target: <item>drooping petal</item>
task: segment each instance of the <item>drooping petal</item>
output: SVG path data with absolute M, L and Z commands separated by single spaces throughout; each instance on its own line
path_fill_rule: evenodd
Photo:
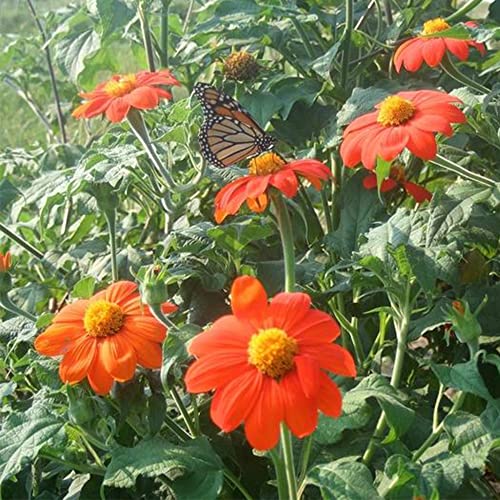
M 373 132 L 368 132 L 361 152 L 361 161 L 365 168 L 371 170 L 375 169 L 377 156 L 380 156 L 381 152 L 381 143 L 384 139 L 386 135 L 390 134 L 392 128 L 380 126 L 380 129 Z M 386 155 L 387 157 L 386 161 L 389 161 L 393 159 Z
M 412 182 L 407 181 L 403 182 L 403 186 L 407 193 L 413 197 L 417 203 L 421 203 L 425 201 L 430 201 L 432 198 L 432 193 L 430 192 L 422 186 Z
M 255 198 L 247 198 L 246 202 L 249 209 L 254 212 L 256 213 L 260 213 L 264 211 L 267 207 L 268 203 L 268 197 L 266 193 L 264 193 Z
M 366 134 L 361 132 L 358 132 L 347 135 L 344 132 L 344 137 L 342 142 L 340 146 L 340 153 L 342 160 L 346 167 L 352 168 L 358 165 L 361 161 L 361 153 L 362 149 L 365 139 Z
M 412 118 L 411 123 L 412 127 L 416 127 L 422 130 L 432 132 L 439 132 L 449 136 L 453 133 L 453 131 L 449 120 L 441 115 L 425 113 L 419 110 L 418 110 Z
M 403 49 L 399 55 L 406 70 L 410 72 L 415 72 L 419 70 L 423 63 L 423 47 L 424 43 L 421 38 L 416 38 L 409 41 L 408 45 Z
M 251 446 L 259 450 L 266 450 L 274 448 L 278 442 L 280 433 L 280 424 L 284 419 L 284 410 L 278 383 L 270 377 L 263 377 L 262 385 L 259 396 L 255 402 L 253 408 L 249 413 L 245 419 L 245 434 Z
M 248 322 L 243 321 L 232 315 L 227 315 L 216 320 L 210 329 L 196 336 L 189 345 L 188 349 L 189 353 L 195 356 L 200 357 L 225 350 L 238 350 L 246 352 L 248 348 L 248 343 L 255 330 Z
M 437 151 L 437 147 L 436 140 L 433 133 L 422 131 L 415 127 L 411 127 L 410 136 L 407 147 L 415 156 L 424 160 L 430 160 L 436 157 Z
M 113 378 L 121 382 L 129 380 L 134 376 L 137 360 L 136 354 L 134 348 L 127 342 L 127 338 L 117 333 L 116 335 L 105 337 L 101 348 L 101 358 L 105 369 Z
M 246 190 L 245 192 L 246 198 L 256 198 L 265 193 L 269 185 L 269 184 L 272 175 L 251 175 L 246 184 Z
M 469 56 L 469 46 L 467 42 L 468 41 L 449 38 L 445 38 L 444 41 L 448 50 L 460 60 L 463 61 L 467 60 Z
M 62 381 L 67 383 L 74 384 L 79 382 L 86 377 L 88 370 L 92 363 L 93 363 L 96 351 L 96 342 L 95 338 L 84 336 L 74 343 L 73 347 L 64 355 L 59 367 L 59 374 Z
M 280 190 L 283 194 L 289 198 L 295 197 L 297 193 L 299 184 L 296 174 L 291 170 L 286 170 L 284 169 L 272 175 L 270 180 L 270 184 Z
M 108 96 L 104 96 L 97 98 L 95 98 L 82 104 L 73 110 L 72 115 L 75 118 L 91 118 L 105 112 L 111 100 Z
M 248 364 L 248 355 L 246 351 L 222 351 L 212 353 L 214 354 L 204 356 L 197 360 L 189 367 L 185 376 L 186 387 L 189 392 L 196 393 L 205 392 L 222 387 L 239 375 L 249 370 L 254 371 L 256 369 Z
M 261 282 L 252 276 L 241 276 L 234 281 L 231 290 L 231 305 L 233 314 L 240 319 L 249 321 L 253 324 L 258 323 L 267 311 L 267 294 Z
M 133 347 L 135 351 L 137 363 L 145 368 L 152 369 L 159 369 L 162 364 L 162 348 L 160 343 L 147 341 L 137 333 L 131 332 L 123 332 L 122 334 Z
M 379 156 L 386 161 L 390 161 L 400 154 L 404 149 L 408 143 L 409 137 L 408 131 L 403 127 L 392 127 L 382 137 L 380 143 L 380 151 Z
M 446 46 L 444 40 L 441 38 L 431 38 L 426 40 L 422 48 L 422 54 L 425 61 L 427 65 L 431 67 L 435 67 L 439 65 L 446 51 Z
M 280 381 L 279 386 L 281 397 L 283 402 L 286 424 L 296 437 L 301 438 L 311 434 L 316 429 L 318 417 L 317 399 L 307 398 L 302 389 L 296 370 L 292 370 Z
M 125 119 L 130 109 L 130 105 L 127 101 L 120 97 L 118 98 L 114 98 L 110 103 L 106 111 L 106 116 L 111 122 L 116 123 L 120 122 Z
M 154 88 L 146 86 L 142 86 L 133 90 L 132 92 L 128 94 L 123 97 L 126 102 L 131 106 L 138 109 L 151 109 L 157 106 L 159 102 L 159 98 L 157 93 Z
M 335 383 L 322 371 L 320 374 L 320 388 L 318 396 L 318 407 L 321 412 L 330 417 L 337 418 L 342 414 L 342 396 L 340 391 Z
M 217 390 L 213 399 L 210 412 L 211 417 L 215 424 L 219 426 L 224 432 L 230 432 L 240 425 L 247 416 L 253 410 L 260 393 L 264 376 L 257 370 L 248 370 L 236 377 L 223 387 Z
M 54 323 L 36 338 L 34 344 L 35 349 L 41 354 L 48 356 L 55 356 L 67 353 L 73 346 L 75 341 L 86 334 L 82 324 L 66 324 Z

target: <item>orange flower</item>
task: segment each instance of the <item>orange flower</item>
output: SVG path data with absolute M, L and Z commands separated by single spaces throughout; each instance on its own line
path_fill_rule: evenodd
M 6 252 L 5 254 L 0 253 L 0 272 L 4 273 L 9 271 L 11 264 L 11 256 L 10 252 Z
M 76 118 L 90 118 L 105 113 L 107 118 L 112 122 L 120 122 L 125 118 L 132 107 L 141 110 L 154 108 L 159 104 L 159 100 L 163 98 L 168 100 L 172 98 L 172 94 L 159 86 L 166 85 L 180 85 L 167 69 L 155 72 L 141 71 L 135 74 L 115 75 L 109 80 L 98 85 L 93 92 L 78 94 L 87 100 L 73 111 L 72 116 Z
M 404 169 L 402 165 L 395 165 L 391 167 L 389 178 L 383 180 L 381 184 L 380 191 L 384 193 L 399 188 L 403 188 L 408 194 L 414 198 L 417 203 L 421 203 L 425 201 L 430 201 L 433 194 L 423 187 L 415 183 L 406 180 Z M 377 186 L 377 177 L 375 173 L 371 172 L 363 180 L 363 186 L 367 189 L 375 189 Z
M 348 167 L 353 167 L 361 162 L 366 168 L 371 170 L 375 168 L 377 155 L 386 161 L 392 161 L 406 148 L 417 157 L 426 160 L 434 159 L 437 153 L 435 133 L 440 133 L 450 136 L 454 133 L 450 123 L 462 123 L 466 121 L 464 113 L 453 104 L 462 102 L 459 99 L 441 91 L 422 90 L 420 91 L 405 91 L 388 97 L 374 107 L 378 110 L 356 118 L 344 131 L 340 152 L 344 164 Z
M 162 360 L 162 352 L 161 343 L 166 335 L 166 328 L 153 317 L 147 305 L 142 304 L 136 284 L 128 281 L 121 281 L 111 285 L 88 300 L 79 300 L 64 307 L 55 317 L 52 325 L 35 339 L 35 348 L 41 354 L 49 356 L 63 356 L 59 369 L 60 378 L 64 383 L 76 384 L 86 377 L 90 385 L 97 394 L 108 394 L 114 380 L 122 382 L 133 378 L 137 364 L 149 369 L 160 368 Z M 162 308 L 166 314 L 176 310 L 176 306 L 170 303 L 165 303 Z
M 209 329 L 195 337 L 188 348 L 189 352 L 198 358 L 188 369 L 185 380 L 188 391 L 198 393 L 215 390 L 211 408 L 211 418 L 224 432 L 230 432 L 244 422 L 246 438 L 253 447 L 262 450 L 273 448 L 278 443 L 280 423 L 284 422 L 297 437 L 301 438 L 312 433 L 317 426 L 318 410 L 331 417 L 338 417 L 341 413 L 342 401 L 339 389 L 326 373 L 331 371 L 339 375 L 353 377 L 356 373 L 354 362 L 349 352 L 333 342 L 339 336 L 339 326 L 328 314 L 311 308 L 311 298 L 305 293 L 281 293 L 275 296 L 269 304 L 265 289 L 255 277 L 243 276 L 234 281 L 231 292 L 232 315 L 227 315 L 215 321 Z
M 398 73 L 403 65 L 407 71 L 412 72 L 418 71 L 424 62 L 431 67 L 435 67 L 439 65 L 448 50 L 460 60 L 464 61 L 468 59 L 469 53 L 469 47 L 474 47 L 483 55 L 487 52 L 483 44 L 472 40 L 468 40 L 444 37 L 429 37 L 429 35 L 450 29 L 451 26 L 442 18 L 437 18 L 425 22 L 421 35 L 406 41 L 396 49 L 394 60 L 394 64 Z M 465 23 L 468 27 L 476 27 L 476 23 L 470 21 Z
M 245 176 L 233 181 L 221 189 L 215 197 L 215 218 L 218 223 L 222 222 L 227 216 L 236 214 L 245 201 L 250 209 L 255 212 L 261 212 L 265 210 L 268 204 L 268 188 L 273 187 L 279 190 L 290 199 L 296 195 L 299 187 L 298 175 L 303 176 L 317 189 L 321 189 L 321 181 L 328 179 L 331 175 L 329 168 L 318 160 L 310 159 L 297 160 L 287 163 L 275 153 L 269 152 L 252 159 L 249 166 L 250 175 Z

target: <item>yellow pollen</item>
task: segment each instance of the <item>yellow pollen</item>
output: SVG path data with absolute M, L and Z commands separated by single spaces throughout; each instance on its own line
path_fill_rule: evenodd
M 298 350 L 297 341 L 287 335 L 285 331 L 277 328 L 270 328 L 268 329 L 260 330 L 251 337 L 248 348 L 248 361 L 266 375 L 277 380 L 284 376 L 287 372 L 291 370 L 294 364 L 294 357 Z
M 136 88 L 136 76 L 133 74 L 122 75 L 119 80 L 112 80 L 108 81 L 104 87 L 104 91 L 109 95 L 116 97 L 121 97 L 129 93 Z
M 442 18 L 435 18 L 424 23 L 422 32 L 420 33 L 423 35 L 429 35 L 450 29 L 450 25 Z
M 93 337 L 104 337 L 116 334 L 123 327 L 124 315 L 120 306 L 114 303 L 104 300 L 99 300 L 91 303 L 86 309 L 84 317 L 84 327 L 87 334 Z
M 276 154 L 277 153 L 269 152 L 261 155 L 257 157 L 252 159 L 249 164 L 249 170 L 250 174 L 255 175 L 266 175 L 278 172 L 285 165 L 285 161 Z
M 414 114 L 416 110 L 414 104 L 410 101 L 397 96 L 389 96 L 381 103 L 379 111 L 377 121 L 384 126 L 397 126 L 402 124 L 409 120 Z

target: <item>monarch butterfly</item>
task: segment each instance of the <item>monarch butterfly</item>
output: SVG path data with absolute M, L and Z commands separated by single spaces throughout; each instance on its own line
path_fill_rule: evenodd
M 200 130 L 198 138 L 203 157 L 210 163 L 220 168 L 227 167 L 274 148 L 275 139 L 266 133 L 262 129 L 242 106 L 228 95 L 205 83 L 197 83 L 194 88 L 194 93 L 201 103 L 205 120 Z

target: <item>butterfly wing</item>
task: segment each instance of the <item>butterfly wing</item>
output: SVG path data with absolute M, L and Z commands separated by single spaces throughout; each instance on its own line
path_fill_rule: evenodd
M 221 92 L 207 84 L 199 83 L 195 85 L 194 92 L 202 105 L 205 121 L 199 133 L 199 142 L 203 156 L 210 163 L 221 168 L 229 166 L 273 148 L 275 139 L 265 133 L 262 129 L 242 106 L 228 95 Z

